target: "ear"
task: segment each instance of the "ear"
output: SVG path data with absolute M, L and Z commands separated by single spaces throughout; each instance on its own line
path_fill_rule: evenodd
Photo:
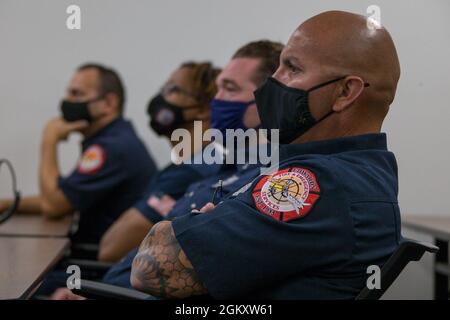
M 333 111 L 340 112 L 344 110 L 350 106 L 361 94 L 364 88 L 365 84 L 363 80 L 359 77 L 355 76 L 347 76 L 343 81 L 344 83 L 339 87 L 338 96 L 335 102 L 333 107 Z
M 119 107 L 119 100 L 118 96 L 114 93 L 107 93 L 104 98 L 105 103 L 108 110 L 114 111 L 118 111 Z

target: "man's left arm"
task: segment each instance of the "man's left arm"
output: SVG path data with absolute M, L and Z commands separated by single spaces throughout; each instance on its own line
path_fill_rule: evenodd
M 191 263 L 177 241 L 172 227 L 172 223 L 168 221 L 163 221 L 154 225 L 142 243 L 136 256 L 133 262 L 131 280 L 131 284 L 135 289 L 146 292 L 154 296 L 164 298 L 184 298 L 196 295 L 206 294 L 208 291 L 197 275 Z
M 59 117 L 50 121 L 45 128 L 42 140 L 41 149 L 41 158 L 39 172 L 39 180 L 41 200 L 41 211 L 46 217 L 55 218 L 67 214 L 73 210 L 72 205 L 58 186 L 58 178 L 60 174 L 57 158 L 57 146 L 60 141 L 66 139 L 71 132 L 87 127 L 87 123 L 83 121 L 71 122 L 73 123 L 66 122 Z

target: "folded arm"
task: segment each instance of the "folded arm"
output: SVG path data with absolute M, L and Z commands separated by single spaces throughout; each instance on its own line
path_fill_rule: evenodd
M 207 293 L 206 287 L 199 279 L 191 263 L 180 246 L 174 234 L 171 221 L 163 221 L 154 225 L 147 236 L 142 243 L 136 256 L 133 262 L 131 279 L 131 283 L 135 289 L 146 292 L 154 296 L 165 298 L 184 298 Z

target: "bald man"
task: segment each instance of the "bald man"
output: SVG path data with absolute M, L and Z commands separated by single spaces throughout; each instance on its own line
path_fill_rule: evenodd
M 345 12 L 332 11 L 317 15 L 303 23 L 293 34 L 281 55 L 279 70 L 254 94 L 263 128 L 279 129 L 280 143 L 280 164 L 270 174 L 257 176 L 214 208 L 212 204 L 177 219 L 156 224 L 141 245 L 133 264 L 131 283 L 137 289 L 159 297 L 180 298 L 205 294 L 218 299 L 236 298 L 307 299 L 353 299 L 367 283 L 369 265 L 382 266 L 401 241 L 400 218 L 397 196 L 398 188 L 396 159 L 387 149 L 386 135 L 380 132 L 383 121 L 394 98 L 400 71 L 396 50 L 389 33 L 383 28 L 369 28 L 365 17 Z

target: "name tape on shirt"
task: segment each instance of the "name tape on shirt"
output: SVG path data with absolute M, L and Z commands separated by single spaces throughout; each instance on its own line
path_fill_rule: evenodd
M 99 145 L 92 145 L 83 153 L 82 157 L 79 162 L 78 167 L 78 172 L 81 174 L 94 174 L 102 168 L 104 164 L 106 159 L 106 155 L 104 149 Z
M 313 206 L 320 196 L 320 188 L 315 176 L 311 171 L 305 168 L 297 167 L 293 167 L 280 170 L 271 175 L 265 176 L 257 183 L 252 192 L 253 199 L 256 207 L 259 211 L 277 220 L 286 222 L 292 220 L 305 217 L 309 213 Z

